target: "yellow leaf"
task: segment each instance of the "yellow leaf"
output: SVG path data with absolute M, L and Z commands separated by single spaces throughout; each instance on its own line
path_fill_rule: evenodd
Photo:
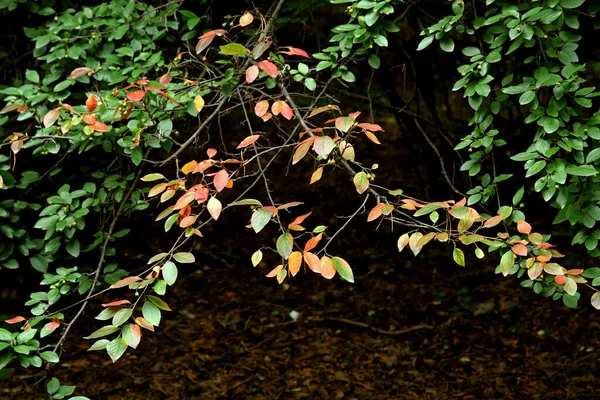
M 194 102 L 195 107 L 199 113 L 202 110 L 205 104 L 204 100 L 201 95 L 196 95 Z

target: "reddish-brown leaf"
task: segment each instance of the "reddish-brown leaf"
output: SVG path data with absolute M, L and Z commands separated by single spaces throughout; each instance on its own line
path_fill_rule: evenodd
M 71 79 L 76 79 L 85 75 L 92 71 L 92 69 L 85 67 L 81 67 L 74 69 L 71 73 L 69 77 Z
M 259 74 L 259 69 L 257 65 L 251 65 L 246 71 L 245 78 L 246 76 L 246 81 L 247 83 L 251 83 L 256 80 Z
M 13 324 L 21 322 L 27 320 L 23 317 L 21 316 L 17 316 L 10 319 L 5 320 L 4 322 L 8 324 Z
M 276 65 L 271 62 L 267 60 L 263 60 L 258 63 L 259 68 L 266 72 L 270 77 L 276 78 L 278 75 L 278 69 Z
M 138 91 L 130 92 L 127 95 L 127 97 L 130 101 L 137 102 L 141 101 L 144 97 L 145 95 L 145 91 L 143 90 L 136 90 Z
M 218 172 L 214 175 L 213 182 L 214 186 L 217 191 L 217 192 L 221 192 L 226 186 L 229 179 L 229 175 L 227 171 L 223 169 Z
M 45 128 L 47 128 L 53 125 L 58 119 L 60 115 L 60 108 L 56 108 L 47 112 L 43 118 L 43 123 Z
M 127 304 L 131 304 L 132 303 L 128 300 L 118 300 L 120 301 L 115 301 L 107 303 L 103 303 L 102 306 L 105 307 L 111 307 L 123 305 Z
M 247 137 L 235 148 L 239 149 L 244 148 L 252 144 L 257 141 L 260 137 L 260 135 L 252 135 Z

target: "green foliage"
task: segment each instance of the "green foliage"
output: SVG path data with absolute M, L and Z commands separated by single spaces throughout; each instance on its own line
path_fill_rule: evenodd
M 21 325 L 19 333 L 0 328 L 0 369 L 17 362 L 26 367 L 56 362 L 67 333 L 92 298 L 111 291 L 122 299 L 103 304 L 95 320 L 107 322 L 87 336 L 91 351 L 105 351 L 114 363 L 141 342 L 143 332 L 152 333 L 168 315 L 168 289 L 175 287 L 186 265 L 196 263 L 192 242 L 204 237 L 202 231 L 208 223 L 222 223 L 221 215 L 234 205 L 246 212 L 248 231 L 265 240 L 248 261 L 256 268 L 270 264 L 268 276 L 280 283 L 295 278 L 303 266 L 326 279 L 339 278 L 353 284 L 356 276 L 349 262 L 329 249 L 348 224 L 367 212 L 367 222 L 399 224 L 410 230 L 398 237 L 398 251 L 408 248 L 416 257 L 431 242 L 449 243 L 455 264 L 465 268 L 473 254 L 479 259 L 495 255 L 496 273 L 521 279 L 521 286 L 575 308 L 583 284 L 600 287 L 600 268 L 568 269 L 557 263 L 563 255 L 550 242 L 550 235 L 536 232 L 526 220 L 524 199 L 537 195 L 558 210 L 553 223 L 574 226 L 573 245 L 583 245 L 592 257 L 600 257 L 600 179 L 600 112 L 592 109 L 599 92 L 586 81 L 586 65 L 579 60 L 580 20 L 599 11 L 599 1 L 559 0 L 539 2 L 488 0 L 486 6 L 455 0 L 444 10 L 447 14 L 422 31 L 416 50 L 431 51 L 435 40 L 443 53 L 451 53 L 461 60 L 453 90 L 461 93 L 472 110 L 471 130 L 454 149 L 468 149 L 469 158 L 459 169 L 479 180 L 462 199 L 430 202 L 417 200 L 400 189 L 384 188 L 378 180 L 379 164 L 364 163 L 360 157 L 385 141 L 384 129 L 365 114 L 343 112 L 341 106 L 328 104 L 335 88 L 359 88 L 358 66 L 366 66 L 373 77 L 385 65 L 384 54 L 411 5 L 397 0 L 330 0 L 335 10 L 347 19 L 333 28 L 328 46 L 311 55 L 301 48 L 274 44 L 275 24 L 303 16 L 278 16 L 284 1 L 277 1 L 267 17 L 257 9 L 227 17 L 219 30 L 202 14 L 183 9 L 184 2 L 161 3 L 115 0 L 91 6 L 84 3 L 62 10 L 53 1 L 34 2 L 0 1 L 4 14 L 25 7 L 44 21 L 38 26 L 25 28 L 35 62 L 0 90 L 5 106 L 0 112 L 0 191 L 7 200 L 0 201 L 0 266 L 7 269 L 30 268 L 43 289 L 29 294 L 30 317 L 14 317 L 5 322 Z M 294 207 L 304 206 L 290 187 L 287 204 L 274 199 L 270 180 L 284 176 L 269 169 L 279 157 L 315 188 L 334 173 L 344 195 L 362 199 L 359 209 L 340 223 L 307 220 L 314 210 L 298 213 Z M 124 220 L 125 216 L 154 219 L 162 231 L 173 233 L 174 245 L 155 254 L 142 254 L 147 263 L 130 260 L 124 268 L 117 259 L 118 247 L 138 228 Z M 53 378 L 47 382 L 47 395 L 60 400 L 75 390 Z M 518 136 L 502 128 L 502 118 L 526 110 Z M 216 121 L 231 116 L 240 129 L 225 137 Z M 218 125 L 221 142 L 210 148 L 212 125 Z M 517 191 L 506 198 L 499 191 L 515 180 Z M 523 175 L 505 167 L 512 163 L 523 163 Z M 600 309 L 597 290 L 590 303 Z M 71 304 L 58 309 L 58 300 Z

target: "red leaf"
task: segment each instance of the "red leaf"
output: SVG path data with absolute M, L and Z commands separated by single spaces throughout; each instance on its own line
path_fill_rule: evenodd
M 269 108 L 269 103 L 267 100 L 263 100 L 261 101 L 260 101 L 255 105 L 254 110 L 255 114 L 259 117 L 263 117 L 267 112 Z
M 9 319 L 5 320 L 5 323 L 9 324 L 13 324 L 21 322 L 26 320 L 24 317 L 20 316 L 16 316 L 16 317 Z
M 221 192 L 226 186 L 227 183 L 229 179 L 229 175 L 227 171 L 224 169 L 216 173 L 213 179 L 213 183 L 215 188 L 217 192 Z
M 361 123 L 356 126 L 369 131 L 383 131 L 383 130 L 380 126 L 376 124 L 366 123 Z
M 280 112 L 287 120 L 291 120 L 293 116 L 293 111 L 290 106 L 286 103 L 282 101 L 283 104 L 282 104 Z
M 532 229 L 531 225 L 526 222 L 523 220 L 519 221 L 518 220 L 517 227 L 518 232 L 526 234 L 528 234 L 530 233 Z
M 259 69 L 257 65 L 251 65 L 246 71 L 245 78 L 246 76 L 246 82 L 248 83 L 252 83 L 258 77 L 259 73 Z
M 120 301 L 116 301 L 102 304 L 103 307 L 110 307 L 122 305 L 129 304 L 131 304 L 132 303 L 128 300 L 118 300 Z
M 170 83 L 172 80 L 172 74 L 169 72 L 167 72 L 167 73 L 160 77 L 159 81 L 162 86 L 167 87 Z
M 210 45 L 213 40 L 215 36 L 222 36 L 226 31 L 222 29 L 217 29 L 219 30 L 214 30 L 206 33 L 199 37 L 199 40 L 196 46 L 196 53 L 198 54 L 200 53 Z
M 306 218 L 312 214 L 312 212 L 309 212 L 309 213 L 296 217 L 293 222 L 290 223 L 289 226 L 296 225 L 300 225 Z
M 257 141 L 261 136 L 259 135 L 252 135 L 247 137 L 235 148 L 238 149 L 244 148 L 246 147 Z
M 51 126 L 56 122 L 60 115 L 60 108 L 56 108 L 47 112 L 43 118 L 43 123 L 45 128 L 47 128 Z
M 54 318 L 52 321 L 45 326 L 46 330 L 51 331 L 55 330 L 57 328 L 60 326 L 60 322 L 58 318 Z
M 95 109 L 97 105 L 97 101 L 96 97 L 92 94 L 90 94 L 87 99 L 85 105 L 86 103 L 86 108 L 87 108 L 89 112 L 93 112 Z
M 74 69 L 71 73 L 69 77 L 71 79 L 76 79 L 85 75 L 92 71 L 92 69 L 85 67 L 81 67 Z
M 97 121 L 93 124 L 94 131 L 99 132 L 107 132 L 109 129 L 107 125 L 101 122 Z
M 297 48 L 296 48 L 289 46 L 285 46 L 284 47 L 290 49 L 287 51 L 279 51 L 279 53 L 290 55 L 294 55 L 301 56 L 306 58 L 310 58 L 310 57 L 304 50 Z
M 143 90 L 136 90 L 138 91 L 130 92 L 127 95 L 127 97 L 130 101 L 137 102 L 141 101 L 144 97 L 145 95 L 145 91 Z
M 566 283 L 567 278 L 563 275 L 556 275 L 554 279 L 554 280 L 557 284 L 562 285 Z
M 209 148 L 208 150 L 207 148 L 207 154 L 209 158 L 210 158 L 214 157 L 217 153 L 217 150 L 213 148 Z
M 383 214 L 383 210 L 382 210 L 385 205 L 385 203 L 380 203 L 375 206 L 370 212 L 367 218 L 367 221 L 370 222 L 377 219 L 378 218 Z
M 276 65 L 271 62 L 267 60 L 264 60 L 258 63 L 258 64 L 260 68 L 264 71 L 270 76 L 274 78 L 278 77 L 278 69 Z

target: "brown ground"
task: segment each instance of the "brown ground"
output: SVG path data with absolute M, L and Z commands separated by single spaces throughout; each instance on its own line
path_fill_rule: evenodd
M 574 311 L 519 287 L 515 279 L 502 280 L 490 273 L 477 273 L 481 265 L 462 270 L 446 265 L 428 265 L 426 261 L 403 258 L 392 259 L 383 264 L 373 258 L 363 262 L 370 267 L 356 270 L 357 283 L 353 285 L 338 280 L 328 281 L 308 273 L 282 287 L 256 270 L 223 266 L 190 271 L 166 298 L 173 309 L 156 333 L 145 333 L 140 346 L 113 365 L 105 353 L 85 351 L 89 343 L 74 335 L 67 346 L 62 362 L 51 371 L 64 383 L 77 383 L 79 394 L 87 394 L 92 400 L 181 399 L 504 399 L 570 399 L 599 398 L 598 361 L 600 315 L 587 306 Z M 18 371 L 7 380 L 0 381 L 0 399 L 43 399 L 33 384 L 41 376 Z M 296 322 L 288 316 L 293 309 L 300 315 Z M 92 326 L 81 327 L 83 333 L 89 333 Z

